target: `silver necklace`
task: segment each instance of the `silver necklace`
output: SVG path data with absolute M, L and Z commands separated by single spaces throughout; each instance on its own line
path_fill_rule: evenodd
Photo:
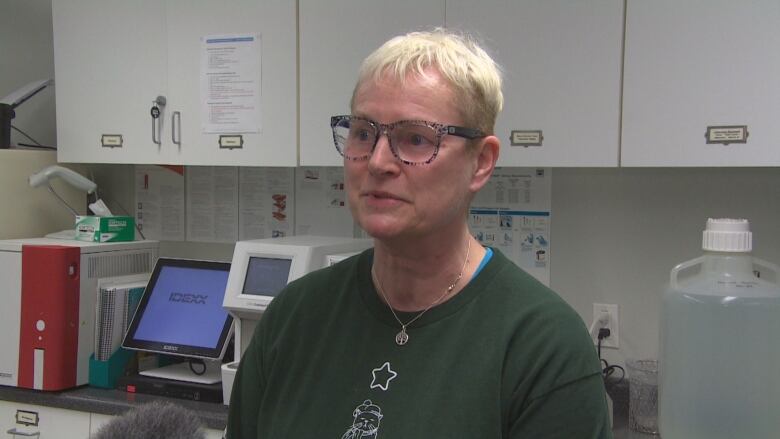
M 408 326 L 420 318 L 430 309 L 444 299 L 454 288 L 458 283 L 462 277 L 469 258 L 471 240 L 469 236 L 467 243 L 467 254 L 459 274 L 450 286 L 445 290 L 443 294 L 414 317 L 404 324 L 395 312 L 383 290 L 381 283 L 377 277 L 373 264 L 371 270 L 372 277 L 377 288 L 396 320 L 401 326 L 401 330 L 396 334 L 395 341 L 400 346 L 404 345 L 409 341 L 409 336 L 406 330 Z

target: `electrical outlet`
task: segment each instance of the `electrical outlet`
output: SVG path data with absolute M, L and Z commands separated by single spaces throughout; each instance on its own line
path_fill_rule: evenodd
M 619 327 L 618 304 L 607 304 L 593 303 L 593 316 L 594 322 L 602 313 L 606 313 L 609 315 L 609 319 L 605 325 L 596 325 L 593 336 L 594 343 L 597 343 L 598 328 L 607 327 L 610 331 L 610 336 L 602 340 L 601 343 L 602 348 L 619 348 Z

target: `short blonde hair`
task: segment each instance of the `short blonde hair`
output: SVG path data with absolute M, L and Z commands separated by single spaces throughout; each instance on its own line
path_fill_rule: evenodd
M 410 33 L 390 39 L 366 58 L 362 63 L 350 106 L 354 109 L 355 98 L 360 87 L 368 81 L 378 81 L 387 74 L 403 83 L 409 74 L 424 76 L 426 68 L 434 67 L 448 82 L 455 96 L 455 102 L 463 118 L 463 123 L 470 128 L 477 128 L 488 134 L 493 134 L 496 119 L 503 106 L 502 82 L 500 68 L 487 53 L 472 37 L 441 28 L 437 28 L 431 31 Z

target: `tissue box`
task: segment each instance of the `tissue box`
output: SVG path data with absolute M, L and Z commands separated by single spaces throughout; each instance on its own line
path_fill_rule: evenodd
M 109 216 L 105 217 L 91 216 L 76 216 L 76 234 L 75 239 L 80 241 L 99 242 L 107 242 L 134 241 L 135 231 L 135 227 L 134 218 L 130 216 Z

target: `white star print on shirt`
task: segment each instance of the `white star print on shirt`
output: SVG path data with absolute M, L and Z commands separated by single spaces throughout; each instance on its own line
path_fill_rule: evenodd
M 398 374 L 390 368 L 390 362 L 386 362 L 379 368 L 373 369 L 372 372 L 373 379 L 370 388 L 373 389 L 377 387 L 384 391 L 387 391 L 389 384 Z

